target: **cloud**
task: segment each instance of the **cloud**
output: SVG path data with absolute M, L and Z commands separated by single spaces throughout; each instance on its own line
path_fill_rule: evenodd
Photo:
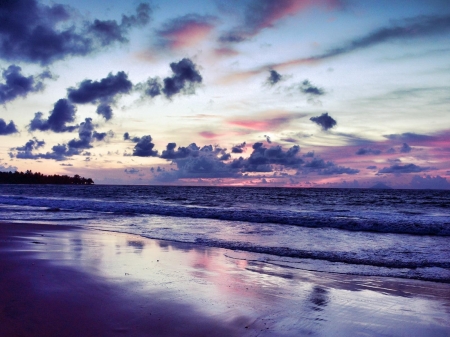
M 57 133 L 64 132 L 71 132 L 78 128 L 78 125 L 67 126 L 66 124 L 69 123 L 74 122 L 75 119 L 76 107 L 72 104 L 66 99 L 59 99 L 55 104 L 53 110 L 49 112 L 50 115 L 46 121 L 43 117 L 43 112 L 36 112 L 34 117 L 31 121 L 28 127 L 30 131 L 34 131 L 38 130 L 42 131 L 46 131 L 50 130 Z
M 185 158 L 189 156 L 197 156 L 198 154 L 199 149 L 195 143 L 190 144 L 188 147 L 180 147 L 176 150 L 175 151 L 176 145 L 176 143 L 168 143 L 165 150 L 162 151 L 161 158 L 166 159 L 172 160 L 175 159 Z
M 271 131 L 276 130 L 297 119 L 303 118 L 307 114 L 295 113 L 291 113 L 283 111 L 269 111 L 266 113 L 260 113 L 257 117 L 232 119 L 228 120 L 227 123 L 232 126 L 259 131 Z
M 147 4 L 140 4 L 137 8 L 136 15 L 128 16 L 123 15 L 120 23 L 113 20 L 104 21 L 100 20 L 89 21 L 81 20 L 81 24 L 77 26 L 74 22 L 79 21 L 79 15 L 67 5 L 53 4 L 49 6 L 39 3 L 35 0 L 5 1 L 0 8 L 0 58 L 10 61 L 21 61 L 46 65 L 70 56 L 84 56 L 111 45 L 116 42 L 122 43 L 127 41 L 126 35 L 131 27 L 145 25 L 150 19 L 151 7 Z
M 310 118 L 311 121 L 322 127 L 322 130 L 328 130 L 334 127 L 337 123 L 332 117 L 327 114 L 329 113 L 323 113 L 321 116 L 313 117 Z
M 380 173 L 391 173 L 395 174 L 410 173 L 417 173 L 427 171 L 431 168 L 427 167 L 421 167 L 414 164 L 408 164 L 404 165 L 393 165 L 389 167 L 385 167 L 377 172 Z
M 139 142 L 140 141 L 140 137 L 135 137 L 137 136 L 131 137 L 128 132 L 125 132 L 123 136 L 124 141 L 125 140 L 129 140 L 135 143 Z
M 416 142 L 431 141 L 435 139 L 435 137 L 427 135 L 419 134 L 408 132 L 409 133 L 383 135 L 385 136 L 382 136 L 390 140 L 400 141 L 409 142 Z
M 0 119 L 0 135 L 8 135 L 13 134 L 18 132 L 17 128 L 13 121 L 11 121 L 7 124 L 1 117 Z
M 354 154 L 359 155 L 369 155 L 374 154 L 372 155 L 377 155 L 381 154 L 381 150 L 368 148 L 361 148 Z
M 299 12 L 315 5 L 335 6 L 339 4 L 339 1 L 333 0 L 321 0 L 317 1 L 301 0 L 251 0 L 248 3 L 244 11 L 244 19 L 242 25 L 235 28 L 230 31 L 223 33 L 218 40 L 223 43 L 237 43 L 245 41 L 256 35 L 262 30 L 266 28 L 271 28 L 279 21 L 289 16 L 293 16 Z
M 129 169 L 125 169 L 124 172 L 128 174 L 137 174 L 141 171 L 139 169 L 131 168 Z
M 302 93 L 314 96 L 320 96 L 325 94 L 325 91 L 321 88 L 315 86 L 311 84 L 312 83 L 308 80 L 304 80 L 298 87 L 299 89 Z
M 283 79 L 282 75 L 277 72 L 277 71 L 272 69 L 272 70 L 269 71 L 270 74 L 268 78 L 267 79 L 266 83 L 272 86 L 276 84 L 282 80 Z
M 71 102 L 80 104 L 101 102 L 109 102 L 113 101 L 116 95 L 127 93 L 132 89 L 133 85 L 128 79 L 127 73 L 121 71 L 114 75 L 111 73 L 105 78 L 99 81 L 85 80 L 81 82 L 78 88 L 70 88 L 67 90 L 69 98 Z
M 347 167 L 346 167 L 334 165 L 320 170 L 318 172 L 319 175 L 334 175 L 338 174 L 339 175 L 344 174 L 353 175 L 351 174 L 356 174 L 360 172 L 358 169 L 354 169 Z
M 173 75 L 169 77 L 164 78 L 162 82 L 157 78 L 150 78 L 144 83 L 140 83 L 136 85 L 136 89 L 142 91 L 146 96 L 155 97 L 162 94 L 167 98 L 171 99 L 175 95 L 180 93 L 189 94 L 194 94 L 197 87 L 203 80 L 203 79 L 196 66 L 189 58 L 184 58 L 180 61 L 171 63 L 170 65 Z
M 144 157 L 157 156 L 157 151 L 153 151 L 154 145 L 152 142 L 152 139 L 150 135 L 146 135 L 146 136 L 141 137 L 137 142 L 133 150 L 133 156 Z
M 8 164 L 2 165 L 0 163 L 0 172 L 14 172 L 18 170 L 18 168 L 14 166 L 5 166 Z
M 214 28 L 215 24 L 216 18 L 211 16 L 204 16 L 196 14 L 189 14 L 173 19 L 165 23 L 161 29 L 156 32 L 156 34 L 159 40 L 159 45 L 173 49 L 179 49 L 194 46 L 205 39 Z
M 232 147 L 232 153 L 243 153 L 245 149 L 246 143 L 247 142 L 243 142 L 243 143 L 236 145 Z
M 78 127 L 79 138 L 75 138 L 71 140 L 66 144 L 60 144 L 53 146 L 51 152 L 34 154 L 33 151 L 44 145 L 44 141 L 39 141 L 35 138 L 26 143 L 24 146 L 13 149 L 19 151 L 15 154 L 11 155 L 19 159 L 52 159 L 58 161 L 66 160 L 69 157 L 82 154 L 82 151 L 93 147 L 92 144 L 95 141 L 101 141 L 113 136 L 113 132 L 103 133 L 99 133 L 94 130 L 95 126 L 92 122 L 92 118 L 86 118 Z
M 317 171 L 317 175 L 331 175 L 350 174 L 348 175 L 356 174 L 360 172 L 359 170 L 341 166 L 339 166 L 334 163 L 330 161 L 325 162 L 322 158 L 314 158 L 309 162 L 305 163 L 303 167 L 304 167 L 306 172 Z
M 153 98 L 159 95 L 161 95 L 162 89 L 162 85 L 159 79 L 157 78 L 150 78 L 145 82 L 147 83 L 139 84 L 136 86 L 139 91 L 139 89 L 143 90 L 144 94 Z
M 429 175 L 423 177 L 416 175 L 417 176 L 413 176 L 410 185 L 411 188 L 420 189 L 450 189 L 450 184 L 445 177 L 438 176 L 433 177 Z
M 177 63 L 171 63 L 170 66 L 174 74 L 170 77 L 165 78 L 163 81 L 164 85 L 162 91 L 166 96 L 166 97 L 171 98 L 172 96 L 181 92 L 190 93 L 194 93 L 195 91 L 196 85 L 202 82 L 202 77 L 198 71 L 196 66 L 189 58 L 185 58 Z
M 85 80 L 81 82 L 77 88 L 71 88 L 67 89 L 68 97 L 71 102 L 79 104 L 94 103 L 100 103 L 96 112 L 101 115 L 107 120 L 112 119 L 112 110 L 109 103 L 114 103 L 119 96 L 129 93 L 133 86 L 126 73 L 121 71 L 114 75 L 111 73 L 105 78 L 104 78 L 99 81 Z
M 411 148 L 412 149 L 407 143 L 403 143 L 402 147 L 400 148 L 400 152 L 403 153 L 407 153 L 411 152 Z
M 366 168 L 366 169 L 373 170 L 377 169 L 377 166 L 372 165 L 367 167 Z
M 111 106 L 108 104 L 103 103 L 98 106 L 96 111 L 97 113 L 98 114 L 105 118 L 105 120 L 109 120 L 112 118 L 113 112 Z
M 45 141 L 44 140 L 40 141 L 35 137 L 34 138 L 28 141 L 24 146 L 13 148 L 10 150 L 15 150 L 19 151 L 30 152 L 34 150 L 38 149 L 44 146 L 45 145 Z
M 44 86 L 43 82 L 41 80 L 45 78 L 52 78 L 52 75 L 47 71 L 39 75 L 35 76 L 30 76 L 26 77 L 21 74 L 21 67 L 15 65 L 11 65 L 2 72 L 2 76 L 5 82 L 0 84 L 0 104 L 4 104 L 17 98 L 18 97 L 26 97 L 29 93 L 36 92 L 43 90 Z
M 271 69 L 278 69 L 307 64 L 313 64 L 323 60 L 339 56 L 387 42 L 395 40 L 405 40 L 422 37 L 437 35 L 443 35 L 450 30 L 450 15 L 422 15 L 416 17 L 405 19 L 386 27 L 382 27 L 342 45 L 338 47 L 330 49 L 321 54 L 289 60 L 289 61 L 268 64 L 239 74 L 231 74 L 227 78 L 246 77 L 256 75 Z M 240 42 L 246 40 L 245 34 L 241 35 L 235 32 L 235 35 L 230 35 L 230 42 Z

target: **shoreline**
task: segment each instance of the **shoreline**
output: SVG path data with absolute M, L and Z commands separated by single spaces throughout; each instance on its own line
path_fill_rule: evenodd
M 275 266 L 258 261 L 235 260 L 226 256 L 226 249 L 169 241 L 150 239 L 136 235 L 87 229 L 71 226 L 8 223 L 2 222 L 0 226 L 0 267 L 5 271 L 0 277 L 0 330 L 7 331 L 5 335 L 42 336 L 80 336 L 121 334 L 131 336 L 291 336 L 310 334 L 322 336 L 381 335 L 449 336 L 450 332 L 450 284 L 417 280 L 336 274 Z

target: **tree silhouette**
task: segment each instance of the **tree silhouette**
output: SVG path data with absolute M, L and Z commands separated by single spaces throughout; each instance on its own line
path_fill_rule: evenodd
M 33 173 L 30 169 L 25 172 L 0 172 L 0 184 L 53 184 L 76 185 L 91 185 L 95 183 L 91 178 L 87 178 L 81 177 L 78 174 L 72 177 L 65 175 L 45 175 L 39 172 Z

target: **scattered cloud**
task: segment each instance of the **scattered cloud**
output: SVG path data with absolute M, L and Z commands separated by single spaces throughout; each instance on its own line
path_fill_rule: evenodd
M 368 148 L 361 148 L 354 154 L 359 155 L 379 155 L 381 154 L 381 150 Z
M 299 89 L 302 93 L 314 96 L 320 96 L 325 94 L 325 92 L 323 89 L 313 85 L 311 83 L 309 80 L 304 80 L 298 87 Z
M 133 86 L 126 73 L 121 71 L 114 75 L 111 73 L 105 78 L 104 78 L 99 81 L 94 81 L 86 79 L 79 84 L 78 88 L 71 88 L 67 89 L 68 97 L 71 102 L 79 104 L 94 103 L 92 104 L 100 103 L 96 112 L 101 115 L 107 120 L 112 119 L 112 109 L 109 104 L 114 103 L 119 96 L 129 93 Z
M 276 130 L 296 120 L 297 119 L 304 118 L 307 114 L 297 113 L 292 113 L 284 111 L 268 111 L 268 112 L 259 114 L 259 117 L 245 118 L 241 118 L 231 119 L 226 122 L 230 125 L 235 126 L 242 128 L 254 130 L 259 131 L 271 131 Z
M 11 121 L 7 124 L 1 117 L 0 120 L 0 135 L 8 135 L 16 133 L 18 133 L 18 131 L 16 126 L 13 121 Z
M 400 152 L 403 153 L 407 153 L 411 152 L 411 148 L 412 149 L 407 143 L 403 143 L 402 147 L 400 148 Z
M 189 94 L 194 94 L 196 89 L 200 83 L 202 83 L 203 79 L 196 66 L 189 58 L 184 58 L 180 61 L 171 63 L 170 67 L 173 73 L 172 77 L 167 77 L 162 80 L 162 82 L 157 78 L 149 78 L 145 83 L 141 83 L 136 86 L 137 90 L 143 91 L 146 96 L 154 97 L 163 94 L 170 99 L 175 95 L 180 93 Z
M 139 169 L 131 168 L 129 169 L 125 169 L 124 172 L 128 174 L 137 174 L 141 171 Z
M 321 116 L 313 117 L 310 118 L 311 121 L 322 127 L 322 130 L 326 131 L 334 127 L 337 123 L 332 117 L 327 114 L 329 113 L 323 113 Z
M 45 71 L 39 75 L 26 77 L 21 74 L 21 67 L 14 65 L 10 65 L 7 69 L 3 70 L 2 75 L 4 83 L 0 83 L 0 104 L 4 104 L 10 101 L 12 101 L 18 97 L 26 97 L 29 93 L 36 92 L 40 91 L 44 89 L 44 84 L 41 80 L 48 78 L 52 78 L 53 76 L 49 71 Z
M 277 72 L 278 71 L 272 69 L 272 70 L 269 71 L 269 75 L 270 74 L 266 81 L 267 84 L 271 86 L 273 86 L 279 82 L 283 79 L 283 76 Z
M 34 131 L 38 130 L 43 131 L 48 131 L 48 130 L 59 133 L 62 132 L 71 132 L 78 128 L 78 125 L 67 126 L 66 124 L 69 123 L 74 122 L 75 120 L 76 107 L 72 104 L 66 99 L 59 99 L 55 104 L 53 110 L 49 112 L 49 118 L 44 120 L 42 112 L 36 112 L 34 117 L 31 121 L 28 127 L 30 131 Z
M 147 4 L 141 4 L 137 7 L 135 15 L 127 16 L 123 15 L 121 22 L 110 20 L 103 21 L 96 19 L 92 21 L 83 20 L 78 27 L 75 23 L 79 18 L 79 14 L 69 6 L 60 4 L 43 5 L 36 0 L 18 0 L 5 2 L 0 8 L 0 58 L 9 61 L 20 61 L 47 65 L 70 56 L 84 56 L 117 42 L 122 43 L 127 41 L 126 36 L 131 27 L 146 25 L 150 21 L 151 7 Z
M 142 137 L 137 141 L 135 146 L 133 150 L 133 156 L 144 157 L 152 157 L 157 156 L 157 151 L 153 150 L 154 146 L 152 142 L 152 137 L 149 135 L 147 135 Z
M 18 168 L 14 166 L 6 166 L 7 164 L 2 165 L 1 163 L 0 165 L 0 172 L 14 172 L 18 170 Z
M 158 38 L 158 45 L 164 47 L 172 49 L 180 49 L 194 46 L 204 40 L 214 28 L 217 19 L 212 16 L 207 16 L 195 14 L 189 14 L 172 19 L 164 24 L 162 28 L 156 31 L 156 34 Z
M 321 0 L 317 1 L 301 0 L 279 0 L 275 1 L 271 0 L 252 0 L 247 2 L 244 11 L 243 21 L 241 25 L 232 29 L 232 30 L 225 32 L 220 36 L 219 41 L 223 43 L 239 43 L 245 41 L 258 34 L 264 29 L 274 27 L 275 24 L 281 20 L 289 16 L 292 16 L 315 5 L 335 6 L 340 4 L 340 1 L 336 0 Z
M 450 184 L 447 180 L 446 178 L 439 176 L 439 175 L 434 177 L 429 175 L 427 175 L 423 177 L 416 175 L 417 176 L 413 176 L 410 185 L 411 188 L 420 189 L 450 189 Z
M 377 172 L 380 173 L 391 173 L 395 174 L 410 173 L 417 173 L 427 171 L 431 168 L 429 167 L 421 167 L 414 164 L 398 165 L 397 164 L 389 167 L 385 167 Z

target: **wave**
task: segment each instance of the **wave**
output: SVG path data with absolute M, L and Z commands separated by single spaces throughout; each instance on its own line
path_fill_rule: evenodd
M 255 223 L 268 223 L 315 228 L 333 228 L 354 231 L 423 235 L 450 236 L 450 225 L 449 218 L 445 216 L 429 216 L 418 213 L 414 215 L 408 214 L 385 212 L 367 212 L 333 209 L 329 208 L 325 211 L 312 210 L 308 211 L 304 209 L 300 211 L 280 208 L 259 208 L 256 204 L 249 208 L 228 205 L 224 207 L 217 206 L 213 207 L 186 205 L 169 205 L 156 202 L 109 201 L 89 199 L 79 199 L 49 198 L 14 196 L 0 196 L 0 204 L 16 207 L 20 206 L 27 207 L 41 207 L 41 210 L 58 209 L 62 212 L 97 212 L 129 216 L 152 215 L 235 221 L 239 221 Z

